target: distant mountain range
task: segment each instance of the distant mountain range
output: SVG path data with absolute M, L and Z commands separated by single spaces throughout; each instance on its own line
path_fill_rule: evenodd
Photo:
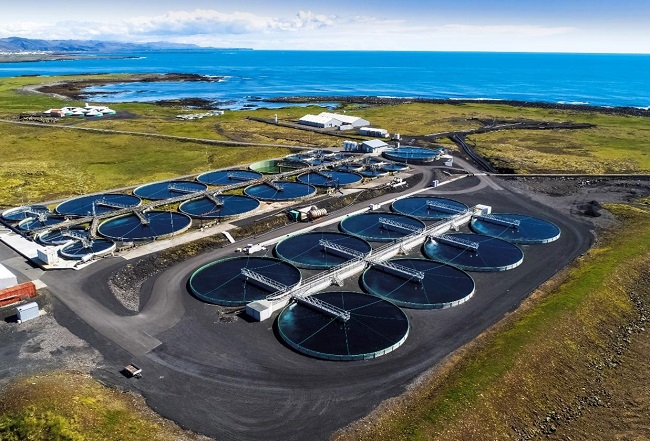
M 164 50 L 173 49 L 197 49 L 201 47 L 191 44 L 181 44 L 165 42 L 135 43 L 124 43 L 112 41 L 82 40 L 51 40 L 31 39 L 16 37 L 0 38 L 0 52 L 44 52 L 67 53 L 100 53 L 130 51 Z

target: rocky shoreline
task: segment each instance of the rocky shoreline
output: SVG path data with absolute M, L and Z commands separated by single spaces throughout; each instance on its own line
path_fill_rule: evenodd
M 290 96 L 270 98 L 260 98 L 253 101 L 260 102 L 295 104 L 304 104 L 330 102 L 349 104 L 390 105 L 413 103 L 421 103 L 459 105 L 480 103 L 484 104 L 505 105 L 517 107 L 551 109 L 558 110 L 600 113 L 605 114 L 650 117 L 650 108 L 596 106 L 584 104 L 570 104 L 508 100 L 492 100 L 417 98 L 407 98 L 372 96 L 334 96 Z M 203 82 L 218 82 L 223 80 L 224 76 L 204 76 L 197 74 L 175 73 L 166 74 L 129 74 L 114 78 L 99 78 L 75 79 L 26 87 L 22 90 L 28 93 L 43 93 L 69 100 L 82 100 L 94 95 L 83 90 L 89 87 L 117 83 L 190 81 Z M 214 107 L 212 101 L 199 97 L 191 97 L 182 99 L 162 100 L 155 103 L 164 106 L 185 106 L 209 109 Z M 71 75 L 77 77 L 81 75 Z
M 217 82 L 222 81 L 224 77 L 214 76 L 209 77 L 196 74 L 174 73 L 168 73 L 166 74 L 142 74 L 118 76 L 111 78 L 92 78 L 98 74 L 88 75 L 90 78 L 83 78 L 85 75 L 71 75 L 80 79 L 71 79 L 68 81 L 60 81 L 36 85 L 23 88 L 23 91 L 29 93 L 41 93 L 66 99 L 73 100 L 83 100 L 93 95 L 93 93 L 84 92 L 84 89 L 94 86 L 98 86 L 117 83 L 131 83 L 142 82 L 146 83 L 165 82 Z M 197 97 L 197 101 L 208 101 Z M 196 101 L 191 98 L 190 101 Z
M 523 107 L 590 112 L 650 117 L 650 109 L 631 107 L 608 107 L 578 104 L 567 104 L 543 102 L 537 102 L 510 100 L 492 100 L 484 99 L 480 100 L 464 99 L 407 98 L 388 97 L 370 96 L 289 96 L 266 99 L 263 101 L 275 103 L 289 103 L 302 104 L 328 102 L 348 103 L 353 104 L 384 105 L 391 105 L 411 103 L 424 103 L 457 105 L 472 104 L 490 104 L 505 105 L 517 107 Z

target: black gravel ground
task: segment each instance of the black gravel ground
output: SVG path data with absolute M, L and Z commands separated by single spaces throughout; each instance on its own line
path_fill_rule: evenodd
M 101 380 L 121 388 L 132 388 L 142 393 L 154 410 L 187 428 L 219 439 L 278 440 L 326 439 L 336 430 L 365 415 L 385 399 L 399 394 L 421 374 L 514 309 L 537 287 L 589 247 L 593 238 L 587 226 L 508 190 L 479 186 L 476 178 L 467 178 L 467 187 L 480 188 L 477 192 L 464 193 L 458 184 L 431 192 L 444 197 L 446 191 L 453 191 L 453 198 L 470 205 L 480 203 L 493 206 L 495 211 L 527 213 L 549 219 L 561 227 L 562 237 L 551 244 L 524 247 L 525 259 L 522 265 L 510 271 L 499 273 L 473 273 L 477 286 L 476 295 L 468 302 L 452 309 L 427 311 L 406 310 L 411 322 L 411 332 L 405 344 L 394 352 L 375 360 L 360 362 L 333 362 L 314 359 L 298 353 L 280 343 L 272 320 L 259 323 L 250 321 L 243 315 L 227 320 L 220 308 L 199 301 L 187 292 L 186 284 L 192 270 L 204 263 L 233 253 L 227 248 L 196 257 L 167 269 L 147 282 L 142 289 L 152 291 L 151 296 L 162 296 L 170 313 L 160 315 L 157 332 L 147 329 L 146 334 L 161 343 L 148 351 L 149 339 L 137 333 L 137 323 L 116 320 L 112 326 L 133 326 L 133 341 L 143 341 L 142 348 L 127 340 L 128 335 L 114 338 L 132 354 L 117 350 L 112 343 L 94 345 L 104 354 L 105 364 L 94 372 Z M 120 314 L 128 314 L 115 299 L 100 299 L 111 295 L 104 282 L 109 274 L 125 262 L 116 259 L 99 265 L 91 272 L 60 285 L 86 292 L 94 285 L 100 286 L 91 295 L 107 309 Z M 127 380 L 118 373 L 122 365 L 132 361 L 144 368 L 142 380 Z M 64 324 L 84 336 L 88 328 L 77 323 Z M 342 289 L 359 290 L 357 278 L 348 280 Z M 134 319 L 143 320 L 160 312 L 150 311 L 146 308 Z

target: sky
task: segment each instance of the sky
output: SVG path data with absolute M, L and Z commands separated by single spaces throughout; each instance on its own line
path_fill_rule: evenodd
M 27 38 L 101 40 L 140 42 L 164 41 L 194 44 L 207 47 L 234 47 L 260 49 L 305 50 L 499 51 L 529 52 L 646 53 L 650 53 L 650 0 L 389 0 L 362 1 L 262 0 L 158 0 L 154 1 L 114 0 L 93 2 L 74 0 L 26 0 L 2 5 L 0 17 L 0 38 L 15 36 Z

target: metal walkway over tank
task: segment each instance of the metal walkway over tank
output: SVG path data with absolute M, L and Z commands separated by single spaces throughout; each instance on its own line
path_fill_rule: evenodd
M 306 305 L 320 312 L 342 321 L 348 321 L 351 315 L 350 312 L 336 306 L 323 301 L 314 297 L 302 296 L 295 293 L 291 295 L 294 300 L 298 302 Z M 290 287 L 247 268 L 241 268 L 241 274 L 248 280 L 255 282 L 265 288 L 269 287 L 276 290 L 277 293 L 290 291 Z
M 390 262 L 386 262 L 391 258 L 406 250 L 422 244 L 429 237 L 437 237 L 452 229 L 456 230 L 459 226 L 467 224 L 471 219 L 473 215 L 471 210 L 466 213 L 457 214 L 448 219 L 434 223 L 423 229 L 413 228 L 410 234 L 400 239 L 379 247 L 372 251 L 372 257 L 365 255 L 358 255 L 356 251 L 348 250 L 344 247 L 324 240 L 318 242 L 327 252 L 335 252 L 350 256 L 350 260 L 305 280 L 298 286 L 285 290 L 278 290 L 265 298 L 272 306 L 274 311 L 287 304 L 290 299 L 299 297 L 303 300 L 311 295 L 328 287 L 332 284 L 353 276 L 361 272 L 369 265 L 380 265 L 388 270 L 409 280 L 422 281 L 425 273 Z

